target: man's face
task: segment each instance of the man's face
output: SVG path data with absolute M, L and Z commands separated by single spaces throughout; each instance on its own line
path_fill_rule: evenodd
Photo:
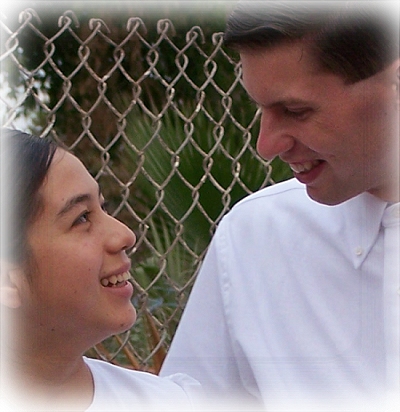
M 398 108 L 392 87 L 393 83 L 392 70 L 388 69 L 366 80 L 349 85 L 341 77 L 321 70 L 302 42 L 294 42 L 277 46 L 271 49 L 244 50 L 241 54 L 244 87 L 262 111 L 257 148 L 261 156 L 269 160 L 278 156 L 291 167 L 296 178 L 306 185 L 309 196 L 317 202 L 332 205 L 340 203 L 366 191 L 385 200 L 398 201 L 399 180 L 398 175 L 399 152 L 398 147 Z

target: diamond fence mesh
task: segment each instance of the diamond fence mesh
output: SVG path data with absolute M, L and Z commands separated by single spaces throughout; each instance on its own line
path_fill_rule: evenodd
M 91 14 L 69 10 L 42 15 L 38 10 L 27 8 L 13 18 L 3 14 L 0 21 L 1 39 L 1 79 L 0 111 L 3 126 L 21 128 L 41 136 L 49 136 L 81 158 L 100 185 L 109 205 L 109 212 L 135 230 L 137 242 L 131 254 L 133 283 L 135 288 L 133 301 L 138 313 L 137 322 L 130 331 L 110 338 L 90 350 L 88 355 L 128 367 L 157 373 L 167 351 L 209 242 L 220 219 L 239 199 L 262 187 L 288 177 L 288 171 L 282 164 L 263 161 L 255 151 L 258 111 L 247 99 L 241 83 L 241 70 L 237 57 L 223 47 L 223 35 L 217 23 L 204 18 L 173 21 L 173 17 L 146 20 L 127 12 L 116 17 L 109 13 L 92 10 Z

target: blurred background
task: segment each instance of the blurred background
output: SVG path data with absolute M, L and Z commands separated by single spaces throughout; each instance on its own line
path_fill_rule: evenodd
M 128 367 L 158 373 L 175 331 L 197 273 L 214 231 L 220 220 L 238 200 L 258 189 L 290 177 L 292 173 L 278 160 L 268 162 L 261 159 L 255 151 L 259 113 L 247 96 L 241 84 L 241 68 L 236 54 L 223 46 L 225 19 L 235 2 L 227 1 L 143 1 L 17 1 L 2 5 L 0 16 L 1 51 L 0 56 L 0 116 L 2 125 L 54 139 L 79 156 L 99 183 L 108 203 L 109 212 L 133 229 L 138 239 L 132 254 L 132 274 L 135 291 L 133 302 L 138 312 L 138 320 L 130 331 L 110 338 L 90 350 L 87 355 Z

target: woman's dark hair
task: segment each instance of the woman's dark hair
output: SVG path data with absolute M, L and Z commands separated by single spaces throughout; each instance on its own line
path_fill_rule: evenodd
M 28 251 L 26 241 L 27 228 L 40 211 L 41 203 L 39 192 L 47 174 L 56 150 L 58 146 L 52 141 L 15 130 L 1 128 L 1 163 L 2 181 L 1 212 L 2 234 L 7 238 L 2 243 L 1 257 L 13 263 L 21 263 L 26 260 Z
M 270 1 L 254 2 L 242 1 L 237 6 L 228 19 L 224 36 L 225 45 L 239 51 L 248 48 L 268 48 L 284 42 L 303 39 L 307 39 L 312 51 L 321 65 L 321 68 L 341 76 L 349 82 L 354 83 L 372 76 L 382 70 L 399 57 L 398 43 L 398 18 L 391 16 L 387 6 L 379 2 L 335 1 L 337 2 Z

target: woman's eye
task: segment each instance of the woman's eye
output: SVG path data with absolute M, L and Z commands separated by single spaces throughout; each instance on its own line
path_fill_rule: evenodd
M 83 213 L 74 221 L 73 226 L 79 225 L 80 224 L 87 223 L 89 220 L 90 211 L 86 211 Z

